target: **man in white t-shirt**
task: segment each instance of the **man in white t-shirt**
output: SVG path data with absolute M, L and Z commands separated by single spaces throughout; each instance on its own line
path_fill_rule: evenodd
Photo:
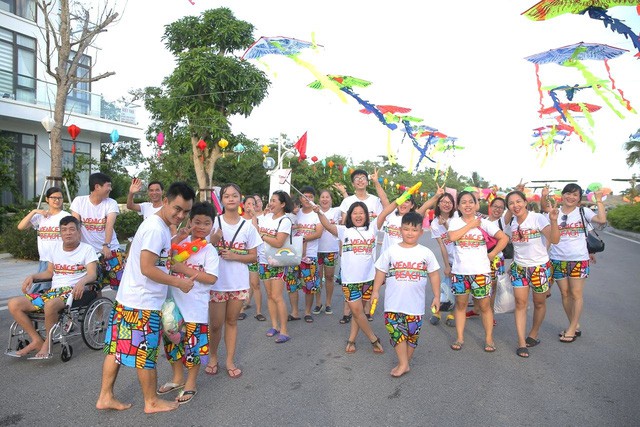
M 71 214 L 82 222 L 82 241 L 92 246 L 96 252 L 102 253 L 106 259 L 112 258 L 112 250 L 118 249 L 119 245 L 114 228 L 116 218 L 119 213 L 118 202 L 108 197 L 112 189 L 111 178 L 107 175 L 99 172 L 90 175 L 89 180 L 89 186 L 92 192 L 87 196 L 79 196 L 74 199 L 71 204 Z
M 378 215 L 389 203 L 388 199 L 378 180 L 377 170 L 372 176 L 373 182 L 377 192 L 378 196 L 367 193 L 367 186 L 369 182 L 368 174 L 365 170 L 357 169 L 351 173 L 351 181 L 355 190 L 355 194 L 350 196 L 346 196 L 346 190 L 343 184 L 336 183 L 334 185 L 342 194 L 345 197 L 340 206 L 342 214 L 342 219 L 341 223 L 345 224 L 346 218 L 346 214 L 353 203 L 360 200 L 366 204 L 369 210 L 369 218 L 370 222 L 374 222 L 374 220 Z
M 161 326 L 161 308 L 167 296 L 168 286 L 175 287 L 186 293 L 194 287 L 194 280 L 199 274 L 185 278 L 170 275 L 166 264 L 171 250 L 171 234 L 169 226 L 181 223 L 190 212 L 195 196 L 193 189 L 186 184 L 178 182 L 170 185 L 160 211 L 143 221 L 133 239 L 128 258 L 110 317 L 105 340 L 105 358 L 103 366 L 100 395 L 96 404 L 96 409 L 107 409 L 124 410 L 132 406 L 116 399 L 113 393 L 113 389 L 120 365 L 136 368 L 144 399 L 144 413 L 164 412 L 178 408 L 178 402 L 159 399 L 156 393 L 157 387 L 157 375 L 156 368 Z
M 133 178 L 128 193 L 126 207 L 130 210 L 136 211 L 145 219 L 162 208 L 163 188 L 164 190 L 162 183 L 158 181 L 153 181 L 148 184 L 147 191 L 149 202 L 138 203 L 134 203 L 134 195 L 142 189 L 142 181 L 137 178 Z
M 81 224 L 77 219 L 70 215 L 60 219 L 60 229 L 61 241 L 50 251 L 46 255 L 48 266 L 46 271 L 27 276 L 22 285 L 22 291 L 25 295 L 11 299 L 8 303 L 8 309 L 16 321 L 30 337 L 31 342 L 21 350 L 7 354 L 16 357 L 22 357 L 38 349 L 37 354 L 29 359 L 49 359 L 53 356 L 50 352 L 48 339 L 43 340 L 35 328 L 28 314 L 32 312 L 45 312 L 45 330 L 50 331 L 58 320 L 58 314 L 64 307 L 69 296 L 73 293 L 73 299 L 80 299 L 83 294 L 85 285 L 97 279 L 97 257 L 95 251 L 88 245 L 81 242 Z M 51 280 L 52 284 L 50 290 L 43 293 L 29 293 L 35 281 Z

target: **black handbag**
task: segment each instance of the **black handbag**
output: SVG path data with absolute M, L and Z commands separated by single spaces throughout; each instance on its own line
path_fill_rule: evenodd
M 503 255 L 505 259 L 513 259 L 514 255 L 514 249 L 513 244 L 510 240 L 502 251 Z M 498 221 L 498 225 L 500 229 L 504 232 L 500 218 Z
M 586 226 L 586 222 L 584 214 L 584 208 L 580 207 L 579 209 L 586 238 L 588 254 L 603 252 L 605 248 L 605 244 L 600 238 L 596 231 L 593 228 L 591 231 L 587 231 Z

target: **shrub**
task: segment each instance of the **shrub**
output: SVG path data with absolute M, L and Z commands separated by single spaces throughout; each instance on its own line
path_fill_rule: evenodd
M 614 227 L 621 230 L 636 232 L 640 232 L 640 204 L 627 204 L 625 205 L 620 205 L 611 210 L 607 214 L 607 218 L 610 224 Z
M 25 231 L 21 231 L 17 229 L 17 224 L 23 217 L 29 213 L 29 209 L 17 211 L 14 215 L 7 215 L 2 222 L 4 223 L 4 229 L 0 236 L 0 251 L 5 251 L 10 253 L 16 258 L 34 260 L 39 260 L 39 255 L 37 245 L 37 234 L 35 230 L 31 228 Z
M 118 216 L 115 225 L 115 229 L 117 237 L 120 242 L 125 242 L 129 238 L 134 236 L 139 226 L 143 222 L 143 217 L 138 214 L 138 212 L 132 211 L 128 211 L 119 215 Z

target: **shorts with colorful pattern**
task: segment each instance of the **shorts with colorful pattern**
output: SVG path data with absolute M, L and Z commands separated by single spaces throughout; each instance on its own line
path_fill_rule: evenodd
M 514 287 L 532 287 L 534 293 L 546 293 L 549 289 L 549 284 L 551 277 L 551 261 L 547 261 L 545 264 L 531 267 L 523 267 L 516 264 L 516 262 L 512 262 L 510 269 L 510 278 Z
M 452 274 L 451 277 L 451 288 L 454 295 L 463 295 L 471 293 L 473 298 L 480 299 L 491 296 L 491 275 L 489 274 L 466 275 Z
M 589 276 L 590 268 L 589 260 L 579 261 L 567 261 L 551 260 L 552 268 L 552 277 L 556 280 L 568 278 L 586 278 Z
M 249 291 L 247 288 L 246 290 L 230 291 L 213 291 L 215 290 L 210 291 L 210 302 L 220 303 L 222 302 L 226 302 L 230 300 L 248 300 L 250 295 Z
M 288 292 L 293 292 L 301 288 L 305 294 L 315 294 L 321 291 L 321 283 L 318 277 L 317 268 L 318 267 L 317 258 L 308 257 L 297 266 L 291 268 L 293 277 L 296 280 L 295 284 L 289 285 L 289 282 L 287 285 L 288 290 L 295 288 L 295 290 L 291 290 Z
M 410 315 L 402 313 L 388 312 L 384 312 L 385 326 L 390 336 L 390 344 L 394 347 L 406 340 L 408 345 L 415 348 L 417 346 L 422 323 L 422 316 L 418 315 Z
M 258 273 L 259 273 L 259 264 L 256 262 L 248 265 L 248 268 L 249 272 Z
M 38 312 L 44 311 L 45 302 L 58 298 L 66 299 L 73 290 L 73 287 L 67 286 L 64 287 L 57 288 L 55 289 L 51 289 L 43 293 L 30 293 L 25 295 L 30 301 L 32 305 L 36 308 Z
M 171 363 L 181 361 L 187 369 L 199 365 L 207 365 L 209 357 L 208 324 L 190 322 L 185 322 L 184 324 L 180 342 L 176 344 L 169 340 L 165 333 L 163 336 L 163 341 L 166 357 Z
M 259 264 L 259 274 L 261 280 L 280 279 L 286 282 L 288 277 L 288 271 L 291 267 L 273 267 L 267 264 Z
M 373 288 L 373 280 L 370 281 L 358 283 L 342 284 L 342 289 L 344 297 L 346 302 L 351 302 L 356 301 L 362 299 L 366 301 L 370 300 Z
M 155 369 L 158 355 L 158 347 L 160 342 L 161 320 L 161 310 L 145 310 L 126 307 L 115 301 L 108 322 L 105 339 L 104 353 L 108 355 L 114 355 L 117 363 L 126 366 L 141 369 Z
M 493 282 L 496 282 L 498 275 L 505 275 L 505 261 L 503 256 L 498 255 L 490 262 L 491 272 L 491 278 Z
M 322 265 L 328 267 L 334 267 L 335 265 L 336 258 L 337 254 L 337 252 L 332 252 L 324 253 L 318 252 L 318 265 Z

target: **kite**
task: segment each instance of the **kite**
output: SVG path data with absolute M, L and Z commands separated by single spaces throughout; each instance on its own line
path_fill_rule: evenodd
M 542 0 L 521 14 L 534 21 L 541 21 L 554 18 L 561 15 L 569 13 L 576 14 L 587 14 L 592 19 L 598 20 L 603 22 L 605 28 L 610 27 L 612 31 L 623 35 L 630 40 L 638 52 L 635 56 L 640 58 L 640 37 L 628 26 L 622 21 L 612 17 L 607 14 L 607 9 L 616 6 L 636 6 L 640 15 L 640 6 L 636 0 Z

